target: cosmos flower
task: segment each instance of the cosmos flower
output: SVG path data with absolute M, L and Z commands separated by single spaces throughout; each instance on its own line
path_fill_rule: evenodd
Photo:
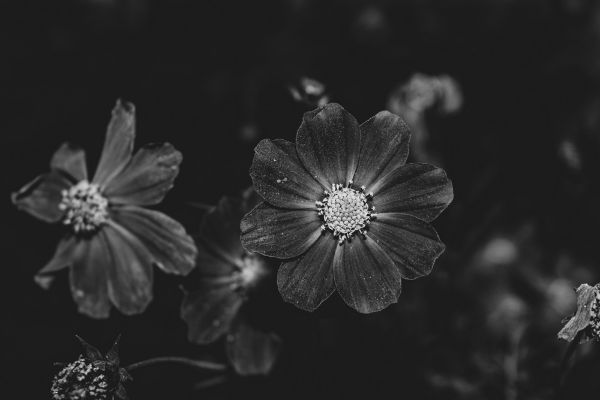
M 193 268 L 197 250 L 192 239 L 186 233 L 182 225 L 162 213 L 142 207 L 159 204 L 172 186 L 182 159 L 181 153 L 168 143 L 146 145 L 132 155 L 135 133 L 135 110 L 132 104 L 118 102 L 113 110 L 100 160 L 94 176 L 89 181 L 84 150 L 65 143 L 57 150 L 50 163 L 51 171 L 41 175 L 12 195 L 13 203 L 19 208 L 44 221 L 52 223 L 61 222 L 68 227 L 68 232 L 58 245 L 55 255 L 45 267 L 38 272 L 36 280 L 42 287 L 48 287 L 52 279 L 49 274 L 70 266 L 70 283 L 72 294 L 80 312 L 95 318 L 108 318 L 111 302 L 123 313 L 129 315 L 143 312 L 152 299 L 153 272 L 152 263 L 168 273 L 186 275 Z
M 52 399 L 57 400 L 124 400 L 128 399 L 123 383 L 132 379 L 126 369 L 120 367 L 120 361 L 118 351 L 119 337 L 105 356 L 95 347 L 78 337 L 84 350 L 83 354 L 75 361 L 62 366 L 62 368 L 54 378 L 52 383 L 51 390 Z
M 274 333 L 266 333 L 253 326 L 248 315 L 248 304 L 259 294 L 272 270 L 264 257 L 246 251 L 241 247 L 239 227 L 241 217 L 259 201 L 253 191 L 247 191 L 243 200 L 235 198 L 225 197 L 220 200 L 217 206 L 205 215 L 197 238 L 198 250 L 197 271 L 189 277 L 197 277 L 198 288 L 192 291 L 185 291 L 180 313 L 188 328 L 188 340 L 198 344 L 207 344 L 225 336 L 227 357 L 239 375 L 269 374 L 279 352 L 280 340 Z
M 263 140 L 257 145 L 250 172 L 256 192 L 265 200 L 244 217 L 241 224 L 243 247 L 250 251 L 285 260 L 278 271 L 277 284 L 283 299 L 305 310 L 313 311 L 336 290 L 347 305 L 362 313 L 378 312 L 399 299 L 402 279 L 413 279 L 429 274 L 435 261 L 445 249 L 433 227 L 429 225 L 453 200 L 453 186 L 443 170 L 427 164 L 405 164 L 408 155 L 409 129 L 399 117 L 384 110 L 359 126 L 354 117 L 338 104 L 332 103 L 305 114 L 294 144 L 284 140 Z
M 558 338 L 571 342 L 577 337 L 581 337 L 581 341 L 585 341 L 591 339 L 600 340 L 600 283 L 593 286 L 586 284 L 582 284 L 576 289 L 577 297 L 577 312 L 567 321 L 565 325 L 558 334 Z

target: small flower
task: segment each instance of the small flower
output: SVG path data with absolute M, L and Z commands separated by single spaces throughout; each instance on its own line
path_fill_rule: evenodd
M 128 399 L 123 383 L 132 379 L 128 372 L 120 366 L 118 351 L 119 337 L 104 357 L 99 350 L 82 339 L 78 337 L 84 349 L 84 353 L 75 361 L 64 366 L 53 379 L 51 390 L 53 400 L 110 400 L 115 399 L 124 400 Z
M 584 341 L 589 339 L 600 340 L 600 283 L 593 286 L 586 284 L 582 284 L 576 289 L 577 297 L 577 311 L 566 323 L 564 327 L 558 333 L 558 338 L 571 342 L 575 339 L 581 331 L 583 335 L 582 340 Z
M 409 129 L 399 117 L 388 112 L 381 112 L 359 126 L 355 118 L 339 105 L 333 103 L 305 114 L 294 144 L 284 140 L 263 140 L 257 145 L 250 172 L 256 192 L 265 200 L 244 217 L 241 224 L 243 247 L 250 251 L 285 260 L 278 271 L 277 284 L 283 299 L 305 310 L 313 311 L 336 290 L 349 306 L 362 313 L 378 311 L 397 301 L 401 291 L 401 279 L 413 279 L 429 274 L 435 261 L 445 249 L 433 227 L 428 224 L 446 208 L 453 198 L 452 184 L 443 170 L 427 164 L 405 164 L 408 155 Z
M 71 292 L 80 312 L 95 318 L 108 318 L 111 303 L 126 315 L 142 313 L 152 299 L 153 263 L 166 272 L 185 275 L 193 268 L 197 250 L 192 240 L 180 224 L 162 213 L 144 208 L 161 202 L 177 175 L 182 158 L 181 153 L 168 143 L 145 145 L 132 156 L 135 133 L 135 110 L 132 104 L 118 101 L 112 112 L 112 117 L 107 130 L 104 146 L 95 175 L 89 181 L 84 151 L 65 143 L 57 150 L 50 163 L 51 171 L 39 176 L 12 195 L 12 201 L 19 208 L 44 221 L 52 223 L 61 222 L 69 228 L 66 236 L 60 242 L 53 258 L 36 276 L 36 281 L 46 289 L 52 281 L 51 274 L 66 267 L 70 267 Z
M 205 215 L 197 239 L 198 252 L 197 273 L 199 288 L 185 293 L 181 308 L 181 316 L 188 326 L 188 340 L 198 344 L 207 344 L 225 336 L 227 356 L 238 374 L 242 375 L 263 374 L 269 373 L 279 353 L 280 340 L 274 333 L 265 333 L 251 325 L 247 316 L 248 303 L 260 289 L 272 271 L 264 257 L 244 250 L 241 244 L 239 227 L 242 216 L 260 201 L 252 189 L 245 193 L 243 200 L 224 196 L 215 207 Z

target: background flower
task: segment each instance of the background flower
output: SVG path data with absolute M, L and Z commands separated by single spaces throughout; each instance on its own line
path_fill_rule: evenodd
M 152 299 L 153 263 L 167 273 L 186 275 L 194 267 L 195 245 L 181 224 L 160 212 L 144 208 L 161 202 L 177 176 L 182 155 L 169 143 L 145 145 L 132 156 L 135 134 L 135 112 L 133 104 L 117 101 L 107 131 L 103 150 L 94 176 L 89 182 L 84 151 L 65 142 L 57 151 L 50 162 L 51 172 L 39 176 L 12 195 L 13 203 L 19 208 L 44 221 L 53 223 L 61 221 L 71 229 L 59 243 L 54 256 L 37 274 L 36 281 L 46 288 L 52 280 L 48 275 L 70 266 L 70 281 L 72 294 L 80 312 L 95 318 L 108 318 L 111 302 L 123 313 L 129 315 L 143 312 Z
M 444 247 L 435 230 L 428 224 L 444 210 L 453 198 L 452 186 L 443 170 L 427 164 L 405 164 L 408 155 L 409 129 L 400 118 L 388 112 L 381 112 L 361 125 L 338 104 L 333 103 L 305 114 L 297 134 L 296 145 L 283 140 L 263 140 L 257 145 L 250 173 L 256 190 L 265 200 L 241 220 L 242 242 L 245 248 L 268 256 L 289 260 L 282 264 L 278 272 L 278 287 L 284 299 L 305 310 L 313 311 L 336 290 L 349 306 L 362 313 L 378 311 L 397 301 L 401 288 L 401 279 L 413 279 L 429 274 Z

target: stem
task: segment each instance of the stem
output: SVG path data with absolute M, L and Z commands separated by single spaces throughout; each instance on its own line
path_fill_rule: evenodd
M 574 355 L 581 338 L 583 331 L 579 331 L 574 338 L 569 344 L 561 361 L 559 372 L 559 383 L 560 387 L 562 387 L 569 371 L 569 362 L 573 355 Z
M 163 357 L 158 357 L 145 360 L 132 364 L 124 368 L 128 371 L 131 371 L 140 368 L 157 364 L 164 363 L 178 363 L 190 366 L 197 368 L 210 370 L 221 371 L 226 369 L 225 365 L 202 360 L 196 360 L 183 357 L 176 357 L 167 356 Z

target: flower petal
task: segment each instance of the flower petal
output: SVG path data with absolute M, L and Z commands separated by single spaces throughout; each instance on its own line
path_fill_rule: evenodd
M 444 170 L 428 164 L 407 164 L 382 178 L 375 184 L 373 204 L 378 213 L 399 212 L 412 215 L 427 222 L 434 220 L 453 200 L 453 187 Z
M 27 212 L 31 215 L 43 221 L 53 223 L 59 221 L 64 216 L 64 211 L 59 209 L 59 205 L 62 200 L 62 190 L 68 189 L 71 185 L 67 178 L 57 171 L 53 171 L 39 176 L 16 192 L 12 193 L 11 198 L 14 205 L 19 209 Z
M 104 361 L 104 357 L 100 351 L 94 346 L 90 344 L 81 337 L 77 335 L 75 336 L 79 341 L 83 349 L 83 352 L 86 359 L 92 361 Z
M 285 208 L 314 208 L 316 200 L 320 199 L 323 195 L 324 188 L 306 171 L 297 155 L 295 145 L 285 140 L 273 140 L 263 139 L 255 148 L 255 153 L 250 173 L 255 189 L 266 201 L 275 206 Z
M 588 327 L 590 322 L 592 308 L 592 304 L 595 300 L 598 289 L 597 287 L 586 284 L 582 284 L 576 289 L 577 297 L 577 309 L 576 313 L 565 325 L 558 333 L 558 338 L 571 342 L 575 339 L 578 333 Z
M 293 258 L 305 252 L 318 238 L 321 234 L 320 227 L 321 223 L 315 210 L 292 210 L 275 208 L 264 201 L 256 207 L 241 220 L 241 239 L 243 247 L 250 251 L 276 258 Z
M 56 169 L 64 172 L 68 174 L 78 182 L 83 180 L 87 180 L 87 170 L 85 153 L 83 149 L 77 146 L 74 146 L 68 143 L 63 143 L 59 149 L 53 155 L 50 165 L 52 169 Z
M 111 221 L 101 232 L 110 255 L 111 263 L 107 268 L 108 286 L 108 294 L 111 301 L 124 315 L 132 315 L 141 313 L 147 308 L 153 297 L 153 277 L 152 256 L 138 238 L 116 223 Z
M 183 226 L 179 223 L 161 212 L 150 210 L 135 206 L 123 206 L 111 209 L 111 215 L 116 222 L 135 235 L 147 248 L 153 256 L 153 262 L 165 272 L 181 275 L 187 275 L 194 267 L 197 250 L 192 238 L 186 232 Z
M 333 275 L 333 259 L 337 246 L 337 241 L 328 235 L 322 235 L 306 253 L 291 261 L 282 263 L 277 273 L 277 285 L 282 298 L 287 302 L 294 304 L 299 308 L 308 311 L 315 311 L 335 290 Z
M 124 170 L 107 183 L 104 193 L 112 203 L 117 204 L 153 205 L 160 203 L 168 191 L 172 188 L 174 180 L 178 174 L 182 156 L 170 143 L 163 144 L 150 144 L 143 147 L 138 151 Z
M 400 271 L 394 264 L 391 258 L 387 256 L 380 246 L 367 236 L 366 238 L 354 237 L 351 242 L 347 242 L 337 248 L 333 262 L 334 277 L 337 290 L 346 304 L 361 313 L 370 313 L 382 310 L 391 304 L 396 303 L 401 292 L 401 276 Z
M 43 288 L 48 289 L 53 280 L 52 274 L 71 265 L 74 258 L 74 253 L 77 246 L 77 241 L 76 237 L 71 235 L 66 238 L 61 239 L 51 260 L 40 270 L 39 270 L 34 278 L 35 282 Z
M 330 103 L 322 108 L 304 114 L 302 123 L 297 133 L 296 144 L 298 155 L 303 164 L 310 174 L 325 187 L 329 188 L 333 183 L 344 184 L 351 180 L 355 172 L 358 161 L 360 146 L 360 129 L 356 119 L 341 106 L 335 103 Z
M 106 136 L 100 160 L 92 182 L 98 184 L 103 187 L 115 176 L 124 169 L 130 160 L 132 154 L 135 136 L 135 108 L 133 104 L 129 103 L 122 104 L 121 100 L 117 100 L 116 104 L 112 111 L 112 117 L 107 128 Z
M 429 274 L 433 268 L 435 261 L 443 252 L 445 247 L 433 227 L 417 218 L 407 214 L 395 213 L 378 214 L 376 219 L 370 225 L 367 235 L 373 239 L 386 253 L 394 262 L 399 269 L 403 279 L 415 279 Z
M 232 323 L 244 301 L 244 297 L 229 284 L 226 283 L 221 285 L 216 285 L 212 287 L 185 293 L 181 307 L 180 313 L 181 317 L 186 323 L 188 327 L 188 340 L 194 343 L 201 344 L 211 343 L 229 331 Z
M 373 191 L 371 185 L 385 175 L 406 163 L 409 151 L 410 129 L 401 118 L 387 111 L 382 111 L 360 125 L 361 141 L 361 146 L 358 164 L 353 180 L 357 186 L 366 186 L 368 191 Z
M 226 347 L 227 356 L 238 374 L 243 376 L 260 374 L 264 375 L 269 374 L 278 356 L 281 349 L 281 339 L 273 333 L 265 333 L 253 328 L 243 322 L 233 334 L 229 335 L 227 340 Z
M 97 234 L 88 239 L 82 239 L 78 240 L 77 245 L 74 251 L 72 265 L 70 269 L 70 280 L 72 296 L 78 307 L 79 312 L 87 315 L 93 318 L 106 318 L 109 316 L 110 304 L 108 296 L 106 271 L 109 267 L 111 262 L 108 250 L 104 244 L 100 236 Z

